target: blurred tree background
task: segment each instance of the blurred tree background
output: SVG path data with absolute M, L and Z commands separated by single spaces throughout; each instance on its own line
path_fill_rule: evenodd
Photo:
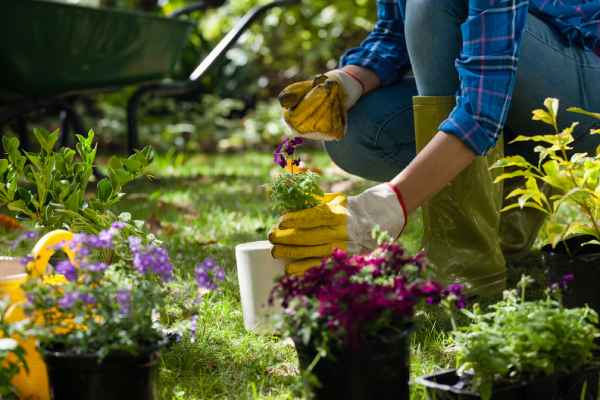
M 228 51 L 224 61 L 209 71 L 203 82 L 206 91 L 187 102 L 159 99 L 146 102 L 140 122 L 140 135 L 142 143 L 152 145 L 158 150 L 199 151 L 234 151 L 250 147 L 256 148 L 271 147 L 284 132 L 280 119 L 280 110 L 276 98 L 277 94 L 288 82 L 311 77 L 334 67 L 345 50 L 358 44 L 370 30 L 375 19 L 375 2 L 371 0 L 305 0 L 299 5 L 273 9 L 244 35 L 237 46 Z M 188 18 L 196 22 L 196 29 L 191 35 L 176 70 L 177 78 L 186 79 L 199 62 L 230 29 L 238 18 L 251 8 L 267 1 L 249 0 L 227 0 L 220 8 L 193 14 Z M 96 96 L 87 113 L 86 125 L 95 128 L 102 143 L 101 147 L 112 151 L 123 148 L 126 132 L 125 105 L 132 88 Z M 187 0 L 101 0 L 102 6 L 141 11 L 165 15 L 192 2 Z

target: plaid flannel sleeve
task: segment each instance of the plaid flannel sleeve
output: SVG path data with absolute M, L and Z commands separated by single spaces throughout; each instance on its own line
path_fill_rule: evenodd
M 377 21 L 372 31 L 359 47 L 348 50 L 341 58 L 340 66 L 355 65 L 370 69 L 377 74 L 383 85 L 388 85 L 400 79 L 408 68 L 410 64 L 405 40 L 403 16 L 405 9 L 405 0 L 377 0 Z
M 477 154 L 482 155 L 495 145 L 505 122 L 510 105 L 513 89 L 515 84 L 520 44 L 528 12 L 529 0 L 469 0 L 469 17 L 461 27 L 463 42 L 462 52 L 456 62 L 456 66 L 460 79 L 460 88 L 457 97 L 457 105 L 446 120 L 440 126 L 440 130 L 456 136 Z

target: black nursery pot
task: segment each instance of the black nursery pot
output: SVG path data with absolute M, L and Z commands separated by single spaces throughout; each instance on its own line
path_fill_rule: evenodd
M 52 351 L 44 350 L 44 359 L 47 366 L 52 400 L 59 400 L 73 399 L 84 400 L 158 400 L 157 385 L 157 364 L 160 352 L 154 348 L 136 356 L 126 353 L 120 353 L 110 354 L 99 363 L 97 355 L 77 355 L 65 352 Z
M 373 399 L 382 400 L 409 400 L 409 393 L 410 329 L 402 332 L 389 335 L 382 335 L 374 339 L 365 339 L 353 350 L 349 347 L 334 349 L 328 357 L 319 360 L 313 369 L 312 374 L 318 379 L 319 385 L 313 387 L 312 382 L 308 382 L 315 399 L 326 400 L 336 399 L 353 400 Z M 306 371 L 314 359 L 317 353 L 314 347 L 304 345 L 301 340 L 294 339 L 299 359 L 301 371 Z
M 566 274 L 570 273 L 574 274 L 574 281 L 569 284 L 563 295 L 563 302 L 566 307 L 582 307 L 587 304 L 593 309 L 600 313 L 600 291 L 596 283 L 600 280 L 600 245 L 593 244 L 582 246 L 582 244 L 595 239 L 591 236 L 582 235 L 573 237 L 559 243 L 554 249 L 549 245 L 542 247 L 542 254 L 549 278 L 551 282 L 557 282 Z
M 494 386 L 491 400 L 591 400 L 596 400 L 598 396 L 598 379 L 599 367 L 582 370 L 570 375 L 553 375 L 537 379 L 526 383 Z M 426 387 L 427 400 L 474 400 L 481 399 L 480 395 L 471 389 L 470 382 L 458 376 L 455 370 L 449 370 L 415 379 L 417 383 Z

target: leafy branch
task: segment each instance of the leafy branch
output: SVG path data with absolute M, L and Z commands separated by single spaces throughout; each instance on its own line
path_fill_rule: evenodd
M 97 232 L 108 225 L 114 219 L 110 209 L 125 195 L 122 191 L 126 184 L 143 175 L 145 168 L 151 163 L 153 156 L 152 150 L 148 147 L 126 158 L 112 157 L 107 165 L 108 176 L 96 183 L 94 198 L 86 199 L 86 193 L 92 179 L 97 148 L 93 141 L 95 133 L 90 130 L 87 136 L 77 135 L 77 143 L 75 149 L 67 148 L 54 149 L 59 137 L 58 130 L 51 133 L 41 129 L 35 129 L 34 134 L 40 146 L 40 151 L 36 153 L 21 151 L 18 138 L 4 136 L 1 143 L 8 158 L 0 159 L 0 207 L 4 207 L 31 220 L 39 226 L 47 229 L 70 228 L 78 231 Z

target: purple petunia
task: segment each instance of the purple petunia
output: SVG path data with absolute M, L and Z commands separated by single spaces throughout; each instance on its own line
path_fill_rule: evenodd
M 70 261 L 66 260 L 59 262 L 56 267 L 56 272 L 65 276 L 65 278 L 69 281 L 75 281 L 77 278 L 77 271 L 75 267 Z

